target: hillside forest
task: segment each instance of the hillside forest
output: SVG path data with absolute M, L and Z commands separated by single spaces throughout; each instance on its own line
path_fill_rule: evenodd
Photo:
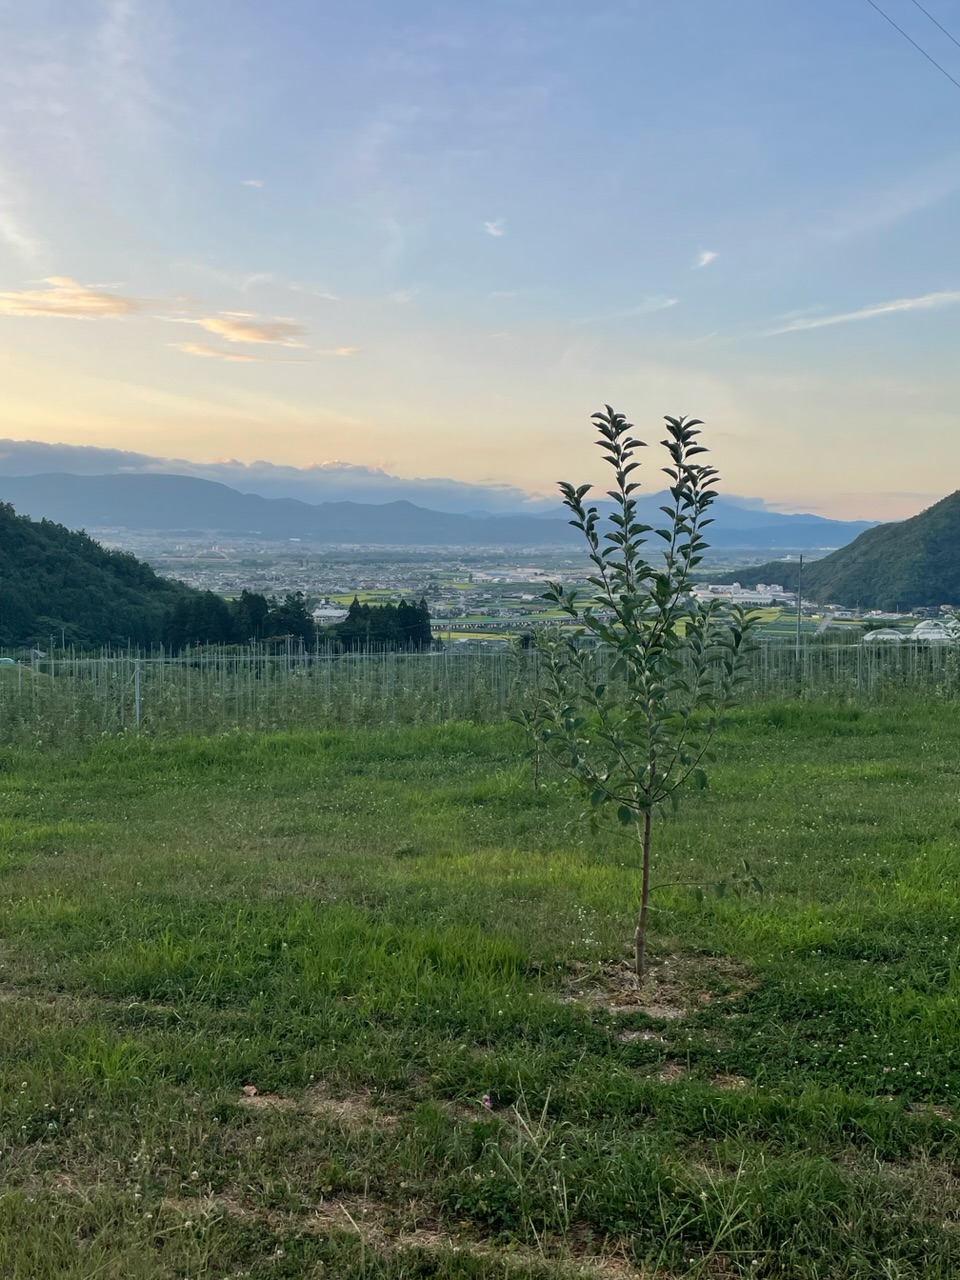
M 132 646 L 145 649 L 162 644 L 177 653 L 188 646 L 256 643 L 291 639 L 312 648 L 317 643 L 346 651 L 426 650 L 432 643 L 430 614 L 425 600 L 373 605 L 354 600 L 344 621 L 319 631 L 300 592 L 278 599 L 247 591 L 232 600 L 164 578 L 130 553 L 106 549 L 84 532 L 73 532 L 49 520 L 34 521 L 0 502 L 0 647 L 60 645 L 82 649 Z
M 16 514 L 12 506 L 0 502 L 0 645 L 7 647 L 44 643 L 54 634 L 58 643 L 83 647 L 149 645 L 159 642 L 166 617 L 179 602 L 196 595 L 185 585 L 162 578 L 132 554 L 104 548 L 84 532 L 73 532 L 48 520 L 34 521 Z

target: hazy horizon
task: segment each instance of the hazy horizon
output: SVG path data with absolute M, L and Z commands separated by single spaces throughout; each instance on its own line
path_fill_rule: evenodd
M 192 460 L 235 459 L 298 467 L 327 462 L 552 498 L 556 477 L 601 482 L 588 415 L 609 401 L 655 443 L 664 413 L 697 414 L 729 495 L 759 495 L 774 508 L 848 519 L 902 519 L 960 488 L 956 350 L 960 333 L 960 150 L 955 131 L 960 91 L 865 2 L 780 7 L 758 0 L 649 6 L 629 0 L 530 0 L 470 7 L 364 0 L 337 12 L 291 0 L 278 12 L 248 0 L 76 0 L 37 0 L 0 11 L 0 410 L 0 434 L 19 440 L 96 446 Z M 934 23 L 910 0 L 885 0 L 881 8 L 959 80 L 960 0 L 937 0 Z M 644 486 L 658 488 L 651 449 Z
M 439 476 L 403 476 L 385 469 L 335 460 L 298 467 L 257 458 L 248 462 L 233 458 L 173 458 L 105 447 L 19 440 L 0 437 L 0 479 L 58 473 L 85 476 L 136 474 L 169 474 L 213 480 L 244 493 L 254 493 L 269 497 L 297 497 L 306 502 L 344 501 L 383 503 L 403 499 L 432 510 L 503 514 L 562 514 L 561 498 L 555 483 L 540 493 L 497 482 L 467 482 Z M 813 503 L 806 507 L 773 504 L 758 496 L 735 494 L 721 486 L 720 501 L 730 507 L 776 514 L 818 514 Z M 642 500 L 664 491 L 669 482 L 654 465 L 643 477 L 637 497 Z M 604 485 L 598 483 L 591 492 L 591 500 L 605 501 Z M 905 515 L 918 514 L 922 507 Z

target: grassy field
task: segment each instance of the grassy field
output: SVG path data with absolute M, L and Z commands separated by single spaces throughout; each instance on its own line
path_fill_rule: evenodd
M 551 779 L 535 791 L 513 727 L 471 725 L 175 740 L 109 740 L 68 753 L 0 752 L 0 1274 L 5 1280 L 313 1277 L 428 1278 L 587 1276 L 867 1278 L 956 1277 L 960 1272 L 960 929 L 960 718 L 948 703 L 889 708 L 759 704 L 736 716 L 711 785 L 657 827 L 659 881 L 716 882 L 748 860 L 764 892 L 699 898 L 686 886 L 658 891 L 651 986 L 637 994 L 625 963 L 636 889 L 631 849 L 611 835 L 596 843 L 580 826 L 578 801 Z

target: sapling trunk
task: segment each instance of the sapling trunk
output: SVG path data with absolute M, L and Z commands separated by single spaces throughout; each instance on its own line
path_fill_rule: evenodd
M 638 824 L 637 832 L 642 852 L 642 867 L 640 912 L 635 933 L 635 965 L 638 983 L 642 985 L 645 974 L 645 955 L 648 908 L 650 888 L 650 862 L 652 813 L 649 809 L 644 813 L 642 827 Z

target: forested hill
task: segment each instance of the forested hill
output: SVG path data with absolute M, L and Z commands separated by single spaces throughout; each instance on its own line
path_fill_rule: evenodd
M 45 650 L 50 638 L 85 647 L 131 644 L 145 646 L 161 642 L 165 617 L 178 601 L 196 594 L 187 586 L 166 580 L 129 553 L 107 550 L 83 532 L 73 532 L 47 520 L 37 522 L 16 513 L 11 505 L 0 503 L 0 646 L 36 645 Z
M 912 518 L 871 528 L 847 545 L 803 569 L 803 595 L 820 603 L 833 603 L 864 608 L 908 610 L 916 606 L 960 605 L 960 490 Z M 797 587 L 798 562 L 773 562 L 728 574 L 718 581 L 739 581 L 744 587 L 759 582 L 776 582 L 791 590 Z

